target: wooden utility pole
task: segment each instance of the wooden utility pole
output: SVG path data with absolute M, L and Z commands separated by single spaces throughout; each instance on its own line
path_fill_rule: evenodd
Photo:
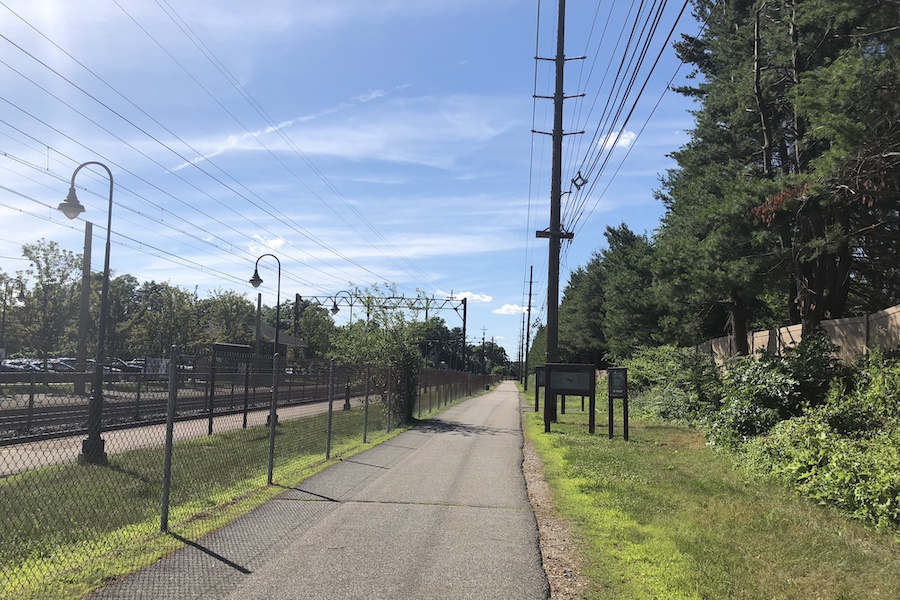
M 528 361 L 530 350 L 531 313 L 532 303 L 533 266 L 530 267 L 528 303 L 527 312 L 526 336 L 524 357 L 525 367 L 524 391 L 528 391 Z
M 554 126 L 552 133 L 552 159 L 550 225 L 548 230 L 536 232 L 537 237 L 549 239 L 548 277 L 547 294 L 547 336 L 546 363 L 558 363 L 559 262 L 561 239 L 572 239 L 572 234 L 564 232 L 561 227 L 562 165 L 563 120 L 564 86 L 564 69 L 566 60 L 564 48 L 565 30 L 565 0 L 559 0 L 557 35 L 557 48 L 555 60 Z M 555 394 L 547 393 L 544 412 L 545 432 L 550 432 L 550 423 L 557 420 L 557 406 Z

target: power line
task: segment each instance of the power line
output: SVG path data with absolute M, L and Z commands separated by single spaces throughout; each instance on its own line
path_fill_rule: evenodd
M 210 177 L 240 197 L 254 205 L 261 210 L 262 210 L 271 217 L 283 224 L 289 224 L 294 231 L 300 234 L 300 235 L 322 247 L 331 253 L 357 268 L 372 275 L 378 279 L 385 279 L 384 277 L 347 256 L 322 240 L 318 238 L 292 221 L 288 216 L 274 208 L 274 207 L 252 192 L 245 186 L 244 186 L 229 176 L 213 161 L 208 158 L 203 156 L 173 132 L 160 123 L 157 119 L 154 118 L 145 111 L 129 100 L 122 94 L 85 65 L 76 59 L 57 44 L 51 40 L 45 35 L 38 30 L 19 15 L 13 11 L 7 6 L 3 4 L 5 8 L 17 16 L 21 20 L 27 24 L 33 30 L 60 51 L 82 67 L 104 85 L 116 93 L 120 97 L 124 99 L 132 106 L 150 119 L 155 123 L 174 137 L 186 147 L 191 149 L 201 160 L 210 162 L 210 164 L 218 169 L 245 190 L 259 199 L 261 204 L 268 206 L 271 210 L 263 209 L 261 205 L 253 202 L 246 195 L 242 194 L 232 187 L 228 185 L 223 181 L 215 177 L 207 171 L 204 170 L 198 166 L 199 162 L 198 160 L 192 160 L 182 155 L 150 134 L 149 132 L 141 128 L 128 118 L 115 111 L 100 101 L 85 90 L 80 88 L 81 91 L 106 108 L 137 129 L 168 150 L 177 156 L 187 164 L 189 164 L 197 168 L 207 176 Z M 302 183 L 317 197 L 331 209 L 333 210 L 333 208 L 329 203 L 325 203 L 323 199 L 306 185 L 298 175 L 294 172 L 267 148 L 272 156 L 276 158 L 285 168 L 289 170 L 296 179 Z M 319 177 L 326 181 L 336 192 L 336 188 L 324 176 L 304 155 L 303 157 L 311 168 L 318 173 Z M 384 236 L 381 236 L 386 243 L 381 246 L 388 246 L 395 251 L 397 257 L 406 261 L 409 262 L 408 259 L 404 256 L 391 245 Z M 394 259 L 386 255 L 377 245 L 372 243 L 370 240 L 366 239 L 367 242 L 378 250 L 380 254 L 402 269 L 394 260 Z M 215 95 L 206 90 L 209 95 L 229 114 L 240 124 L 240 121 L 220 102 L 215 97 Z M 313 256 L 314 260 L 321 262 L 326 265 L 332 270 L 340 270 L 330 264 L 326 263 L 318 256 Z M 256 102 L 251 99 L 249 95 L 245 95 L 245 99 L 252 104 L 255 104 L 257 108 L 257 112 L 264 113 Z M 156 41 L 150 33 L 132 18 L 136 25 L 142 29 L 150 38 Z M 343 197 L 343 201 L 349 205 L 354 212 L 360 215 L 364 220 L 364 217 Z M 202 84 L 195 78 L 189 74 L 185 68 L 182 65 L 182 69 L 198 83 L 202 89 Z M 333 277 L 332 273 L 322 271 L 326 275 L 330 278 Z M 204 217 L 213 219 L 207 214 L 199 211 Z M 171 58 L 180 66 L 181 66 L 170 53 L 168 53 Z M 283 136 L 283 134 L 277 126 L 275 126 L 276 130 Z M 236 81 L 232 76 L 230 79 L 233 85 Z M 206 56 L 213 62 L 215 62 L 214 57 Z M 244 130 L 253 135 L 245 125 Z M 340 218 L 346 222 L 346 221 L 341 214 L 337 213 Z M 158 46 L 165 51 L 165 48 L 157 42 Z M 182 181 L 191 186 L 191 184 L 182 178 Z M 204 192 L 195 186 L 193 187 L 202 193 Z M 428 277 L 424 272 L 419 271 L 423 276 Z M 120 6 L 125 14 L 129 14 L 124 9 Z M 110 135 L 114 135 L 111 131 L 106 130 Z M 69 81 L 70 85 L 75 85 L 73 82 Z M 285 135 L 283 139 L 290 140 Z M 299 152 L 299 150 L 295 145 L 295 150 Z M 161 211 L 166 209 L 158 207 Z M 374 231 L 374 226 L 369 225 Z M 271 119 L 268 119 L 268 122 L 272 123 Z M 247 239 L 254 241 L 251 237 Z M 161 164 L 160 167 L 166 169 Z M 210 196 L 209 197 L 215 201 L 215 199 Z M 172 17 L 170 14 L 169 16 L 170 20 Z M 57 130 L 55 130 L 59 133 L 63 133 Z M 118 169 L 122 167 L 117 165 Z M 272 236 L 276 238 L 281 236 Z M 7 41 L 11 42 L 7 37 Z M 60 77 L 59 73 L 55 73 Z M 145 154 L 144 157 L 149 158 Z M 193 210 L 197 210 L 195 206 Z M 222 224 L 220 220 L 218 224 Z M 431 282 L 435 282 L 432 278 Z M 19 49 L 24 52 L 24 49 Z M 348 277 L 351 274 L 347 273 Z M 33 115 L 32 118 L 36 118 Z M 168 172 L 172 172 L 167 169 Z M 365 237 L 361 235 L 360 237 Z M 298 250 L 303 251 L 298 248 Z

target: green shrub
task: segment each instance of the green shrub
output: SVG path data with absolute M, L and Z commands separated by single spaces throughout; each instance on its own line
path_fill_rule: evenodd
M 824 505 L 831 505 L 853 517 L 873 524 L 877 527 L 895 527 L 900 525 L 900 430 L 874 432 L 870 437 L 857 439 L 845 437 L 835 433 L 820 414 L 783 421 L 775 426 L 768 437 L 757 440 L 750 445 L 747 457 L 752 464 L 788 481 L 803 494 Z
M 776 423 L 785 418 L 785 413 L 799 404 L 798 381 L 780 369 L 778 364 L 764 356 L 759 358 L 744 357 L 734 362 L 730 367 L 723 386 L 724 392 L 722 408 L 707 420 L 707 436 L 710 442 L 719 446 L 733 447 L 753 437 L 767 433 Z
M 872 351 L 863 364 L 850 391 L 845 391 L 842 385 L 833 382 L 824 404 L 808 410 L 806 416 L 786 420 L 773 426 L 768 436 L 757 439 L 746 446 L 747 462 L 788 481 L 802 493 L 820 503 L 833 506 L 853 517 L 873 524 L 878 527 L 897 527 L 900 523 L 900 361 L 887 359 L 880 352 Z
M 633 405 L 649 416 L 670 420 L 697 423 L 721 404 L 720 383 L 716 367 L 710 357 L 699 353 L 693 349 L 663 346 L 654 348 L 642 348 L 622 364 L 628 368 L 629 390 L 633 400 Z
M 807 335 L 800 344 L 786 350 L 782 357 L 765 351 L 754 357 L 741 357 L 730 364 L 723 386 L 723 408 L 708 420 L 708 436 L 714 444 L 732 446 L 766 433 L 779 421 L 803 415 L 812 408 L 825 404 L 832 388 L 838 396 L 846 385 L 849 370 L 839 363 L 834 354 L 836 348 L 820 329 Z
M 890 359 L 883 353 L 876 349 L 869 353 L 856 375 L 855 383 L 851 391 L 842 394 L 840 389 L 835 389 L 822 409 L 822 414 L 834 431 L 843 435 L 860 437 L 888 427 L 897 427 L 900 420 L 900 360 Z
M 799 405 L 793 407 L 787 412 L 791 415 L 801 414 L 806 410 L 824 403 L 832 385 L 845 385 L 850 378 L 852 371 L 839 360 L 836 353 L 839 348 L 833 344 L 825 331 L 819 328 L 805 334 L 799 345 L 787 349 L 780 361 L 782 370 L 796 380 Z

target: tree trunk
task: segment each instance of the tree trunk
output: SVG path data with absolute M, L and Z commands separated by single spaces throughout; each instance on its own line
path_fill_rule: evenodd
M 729 314 L 729 320 L 731 327 L 731 331 L 735 346 L 735 350 L 738 355 L 745 356 L 749 354 L 749 345 L 747 329 L 747 317 L 746 308 L 737 289 L 731 289 L 727 303 Z
M 762 69 L 760 57 L 761 55 L 760 10 L 755 13 L 754 64 L 754 94 L 759 114 L 763 138 L 762 151 L 764 174 L 765 178 L 771 178 L 773 173 L 772 156 L 772 134 L 768 109 L 764 99 L 761 84 L 761 73 Z

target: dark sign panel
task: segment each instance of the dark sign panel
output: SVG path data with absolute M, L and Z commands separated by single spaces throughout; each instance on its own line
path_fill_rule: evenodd
M 549 363 L 546 365 L 547 373 L 548 387 L 554 394 L 585 395 L 593 395 L 595 388 L 595 366 L 590 364 Z
M 627 398 L 627 369 L 623 368 L 608 368 L 608 378 L 609 394 L 611 398 Z

